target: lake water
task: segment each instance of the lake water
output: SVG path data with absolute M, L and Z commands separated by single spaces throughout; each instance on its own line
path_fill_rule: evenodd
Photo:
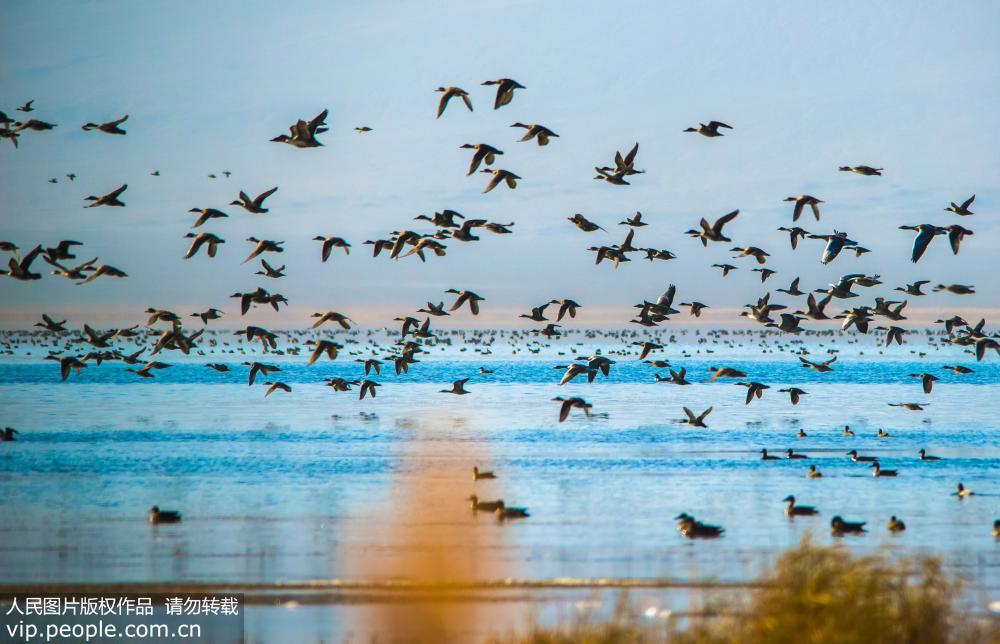
M 901 554 L 935 553 L 969 580 L 977 604 L 1000 598 L 1000 547 L 990 534 L 1000 510 L 1000 368 L 992 357 L 980 363 L 957 348 L 920 347 L 929 355 L 918 359 L 908 345 L 880 355 L 874 346 L 841 344 L 831 373 L 814 373 L 787 352 L 760 354 L 757 348 L 672 345 L 652 356 L 687 368 L 691 386 L 652 383 L 653 369 L 633 356 L 614 355 L 610 376 L 559 386 L 555 366 L 596 347 L 557 342 L 537 355 L 513 355 L 494 345 L 492 355 L 448 349 L 425 355 L 401 377 L 384 367 L 377 399 L 358 400 L 356 390 L 339 394 L 321 384 L 326 377 L 358 378 L 362 368 L 348 355 L 306 367 L 304 356 L 256 356 L 283 369 L 274 376 L 294 389 L 263 398 L 263 386 L 247 387 L 243 355 L 161 356 L 173 366 L 141 381 L 118 363 L 91 366 L 59 383 L 58 366 L 22 349 L 0 360 L 0 423 L 21 430 L 20 441 L 0 445 L 0 583 L 210 583 L 233 587 L 325 580 L 379 581 L 421 576 L 406 569 L 420 553 L 450 553 L 439 575 L 471 581 L 634 578 L 682 581 L 750 581 L 808 532 L 827 544 L 832 515 L 869 522 L 870 534 L 842 541 L 860 552 L 884 547 Z M 530 519 L 504 522 L 470 512 L 465 498 L 470 494 L 530 508 Z M 727 529 L 721 540 L 687 542 L 675 531 L 673 517 L 683 510 Z M 705 383 L 710 365 L 738 368 L 772 388 L 748 406 L 745 389 L 725 380 Z M 342 607 L 307 620 L 334 641 L 357 626 Z M 593 406 L 590 419 L 575 411 L 560 425 L 555 395 L 584 396 Z M 844 455 L 850 449 L 879 457 L 884 468 L 899 470 L 898 478 L 873 479 L 870 469 Z M 787 520 L 781 500 L 788 494 L 821 510 L 819 517 Z M 151 505 L 183 511 L 183 524 L 155 527 L 144 520 Z M 712 405 L 706 430 L 675 423 L 685 406 L 700 411 Z M 809 460 L 761 461 L 759 449 L 805 453 Z M 909 373 L 932 372 L 941 379 L 928 397 Z M 266 632 L 285 617 L 254 618 L 248 612 L 248 627 Z M 892 537 L 884 529 L 890 514 L 906 520 L 907 532 Z M 809 392 L 796 407 L 777 389 L 793 385 Z M 471 481 L 473 464 L 498 473 L 496 481 Z M 438 393 L 464 376 L 470 396 Z M 930 401 L 924 412 L 910 412 L 886 403 Z M 978 493 L 963 502 L 950 495 L 959 481 Z M 975 371 L 957 377 L 941 367 L 957 363 Z M 218 374 L 203 364 L 228 361 L 232 371 Z M 916 452 L 922 447 L 943 460 L 921 463 Z M 816 464 L 824 478 L 806 480 L 807 465 Z M 875 439 L 879 427 L 892 437 Z M 856 437 L 840 434 L 850 424 Z

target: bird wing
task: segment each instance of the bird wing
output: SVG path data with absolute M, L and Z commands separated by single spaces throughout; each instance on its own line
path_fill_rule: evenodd
M 739 210 L 737 209 L 721 217 L 717 220 L 711 230 L 717 234 L 721 234 L 724 225 L 733 219 L 739 214 Z
M 262 206 L 264 201 L 278 190 L 277 185 L 275 187 L 258 195 L 253 201 L 253 205 L 259 208 Z

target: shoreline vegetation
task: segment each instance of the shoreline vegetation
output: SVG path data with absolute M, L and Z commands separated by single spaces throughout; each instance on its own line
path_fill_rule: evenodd
M 932 556 L 893 558 L 887 552 L 858 556 L 839 545 L 817 545 L 808 538 L 781 554 L 771 573 L 764 575 L 749 593 L 721 592 L 707 601 L 700 609 L 675 614 L 669 610 L 639 609 L 623 591 L 610 618 L 595 620 L 588 613 L 552 627 L 530 623 L 527 630 L 491 638 L 488 644 L 651 644 L 658 641 L 682 644 L 771 644 L 779 642 L 894 644 L 904 643 L 995 644 L 1000 641 L 1000 617 L 973 612 L 961 600 L 962 579 L 943 570 L 940 558 Z

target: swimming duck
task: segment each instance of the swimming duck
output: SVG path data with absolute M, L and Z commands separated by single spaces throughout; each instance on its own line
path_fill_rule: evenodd
M 722 136 L 724 135 L 719 131 L 719 128 L 734 129 L 730 126 L 721 122 L 712 120 L 708 124 L 700 123 L 697 128 L 691 127 L 687 128 L 682 132 L 694 132 L 710 138 Z
M 475 512 L 495 512 L 503 504 L 502 500 L 490 501 L 480 501 L 477 495 L 473 494 L 466 499 L 470 502 L 471 509 Z
M 165 523 L 179 523 L 181 520 L 181 514 L 176 511 L 170 511 L 160 510 L 159 507 L 154 505 L 150 510 L 148 514 L 148 518 L 149 522 L 154 524 Z
M 585 416 L 589 417 L 592 405 L 582 398 L 578 397 L 563 397 L 562 396 L 551 399 L 561 403 L 559 415 L 559 423 L 564 422 L 568 417 L 571 409 L 575 408 L 583 410 Z
M 466 91 L 457 87 L 438 87 L 435 91 L 443 93 L 438 105 L 437 112 L 437 119 L 443 114 L 449 102 L 452 97 L 457 97 L 461 98 L 470 112 L 473 112 L 473 106 Z
M 952 493 L 952 496 L 957 496 L 960 500 L 968 497 L 974 495 L 974 492 L 964 487 L 964 486 L 960 481 L 956 488 L 956 492 Z
M 100 206 L 119 207 L 124 207 L 126 204 L 118 198 L 127 188 L 127 184 L 120 185 L 120 187 L 109 193 L 99 197 L 92 195 L 85 198 L 85 200 L 94 202 L 84 207 L 91 208 Z
M 885 470 L 881 468 L 880 464 L 876 459 L 871 465 L 873 471 L 872 473 L 873 477 L 877 478 L 882 477 L 896 477 L 898 473 L 896 470 Z
M 846 453 L 851 457 L 852 462 L 876 462 L 878 458 L 870 456 L 859 456 L 857 450 L 852 450 Z
M 683 513 L 674 518 L 678 520 L 677 530 L 685 537 L 690 539 L 701 538 L 716 538 L 721 536 L 726 531 L 722 527 L 703 523 L 696 520 L 693 516 Z
M 888 438 L 891 436 L 881 428 L 879 428 L 875 436 L 877 438 Z
M 806 475 L 806 477 L 811 479 L 814 478 L 820 478 L 824 475 L 816 468 L 816 465 L 810 465 Z
M 769 455 L 766 448 L 759 451 L 762 455 L 761 460 L 770 461 L 775 461 L 780 460 L 778 456 Z
M 875 168 L 865 165 L 852 166 L 840 166 L 839 171 L 851 172 L 865 176 L 882 176 L 883 168 Z
M 806 432 L 802 428 L 798 428 L 800 429 L 796 432 L 796 437 L 799 438 L 804 438 L 808 436 Z
M 704 420 L 712 411 L 714 407 L 710 406 L 697 416 L 687 407 L 683 407 L 686 418 L 675 421 L 682 424 L 688 424 L 693 427 L 706 428 L 708 427 Z
M 230 202 L 230 205 L 234 205 L 242 207 L 248 212 L 254 214 L 263 214 L 269 212 L 268 208 L 263 208 L 264 201 L 278 190 L 277 186 L 258 195 L 252 201 L 244 191 L 240 191 L 238 199 Z
M 496 475 L 491 471 L 480 471 L 478 466 L 473 466 L 473 481 L 483 480 L 496 479 Z
M 510 126 L 517 127 L 526 129 L 527 131 L 523 137 L 519 141 L 524 142 L 535 138 L 539 146 L 544 146 L 548 144 L 551 137 L 560 137 L 550 129 L 540 124 L 525 124 L 518 122 Z
M 887 530 L 892 533 L 898 533 L 906 530 L 905 523 L 897 518 L 894 514 L 890 519 L 887 524 Z
M 525 87 L 513 79 L 505 78 L 494 80 L 489 80 L 482 83 L 485 86 L 490 86 L 497 85 L 497 90 L 494 105 L 495 110 L 510 103 L 515 89 L 524 89 Z
M 18 430 L 11 427 L 4 427 L 0 432 L 0 442 L 12 442 L 16 440 L 15 436 L 19 434 Z
M 831 520 L 831 532 L 836 536 L 840 536 L 844 534 L 863 534 L 867 531 L 863 528 L 866 522 L 849 522 L 844 520 L 838 515 Z
M 808 459 L 809 457 L 803 454 L 797 454 L 790 448 L 786 450 L 786 456 L 788 460 L 797 460 Z
M 498 520 L 521 518 L 526 518 L 530 516 L 526 508 L 516 507 L 507 507 L 503 500 L 498 500 L 498 506 L 495 511 Z
M 996 538 L 1000 538 L 1000 519 L 998 519 L 994 521 L 993 530 L 993 536 Z
M 785 514 L 791 517 L 796 516 L 810 516 L 818 514 L 820 512 L 813 506 L 804 506 L 796 505 L 796 501 L 795 496 L 789 495 L 782 501 L 787 504 L 785 511 Z
M 842 433 L 843 436 L 848 436 L 852 437 L 856 434 L 851 430 L 849 425 L 845 425 L 844 429 Z
M 938 461 L 942 458 L 935 456 L 931 456 L 926 454 L 926 450 L 923 448 L 921 448 L 918 453 L 921 461 Z
M 125 115 L 116 120 L 111 121 L 99 124 L 89 122 L 81 127 L 85 132 L 93 129 L 109 134 L 118 135 L 125 135 L 127 131 L 118 127 L 130 117 L 127 113 Z

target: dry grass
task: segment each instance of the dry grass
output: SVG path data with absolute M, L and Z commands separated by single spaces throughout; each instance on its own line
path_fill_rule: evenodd
M 902 643 L 983 644 L 1000 642 L 1000 630 L 995 619 L 969 617 L 958 604 L 960 582 L 945 572 L 936 557 L 894 560 L 885 555 L 855 556 L 838 546 L 818 546 L 807 540 L 782 555 L 762 587 L 741 600 L 732 598 L 720 601 L 709 610 L 717 616 L 696 618 L 685 625 L 654 623 L 639 618 L 626 602 L 619 605 L 611 619 L 598 624 L 582 618 L 573 624 L 549 628 L 532 627 L 527 634 L 495 641 L 510 644 L 644 644 L 667 641 L 679 644 L 716 644 L 833 643 L 898 644 Z

